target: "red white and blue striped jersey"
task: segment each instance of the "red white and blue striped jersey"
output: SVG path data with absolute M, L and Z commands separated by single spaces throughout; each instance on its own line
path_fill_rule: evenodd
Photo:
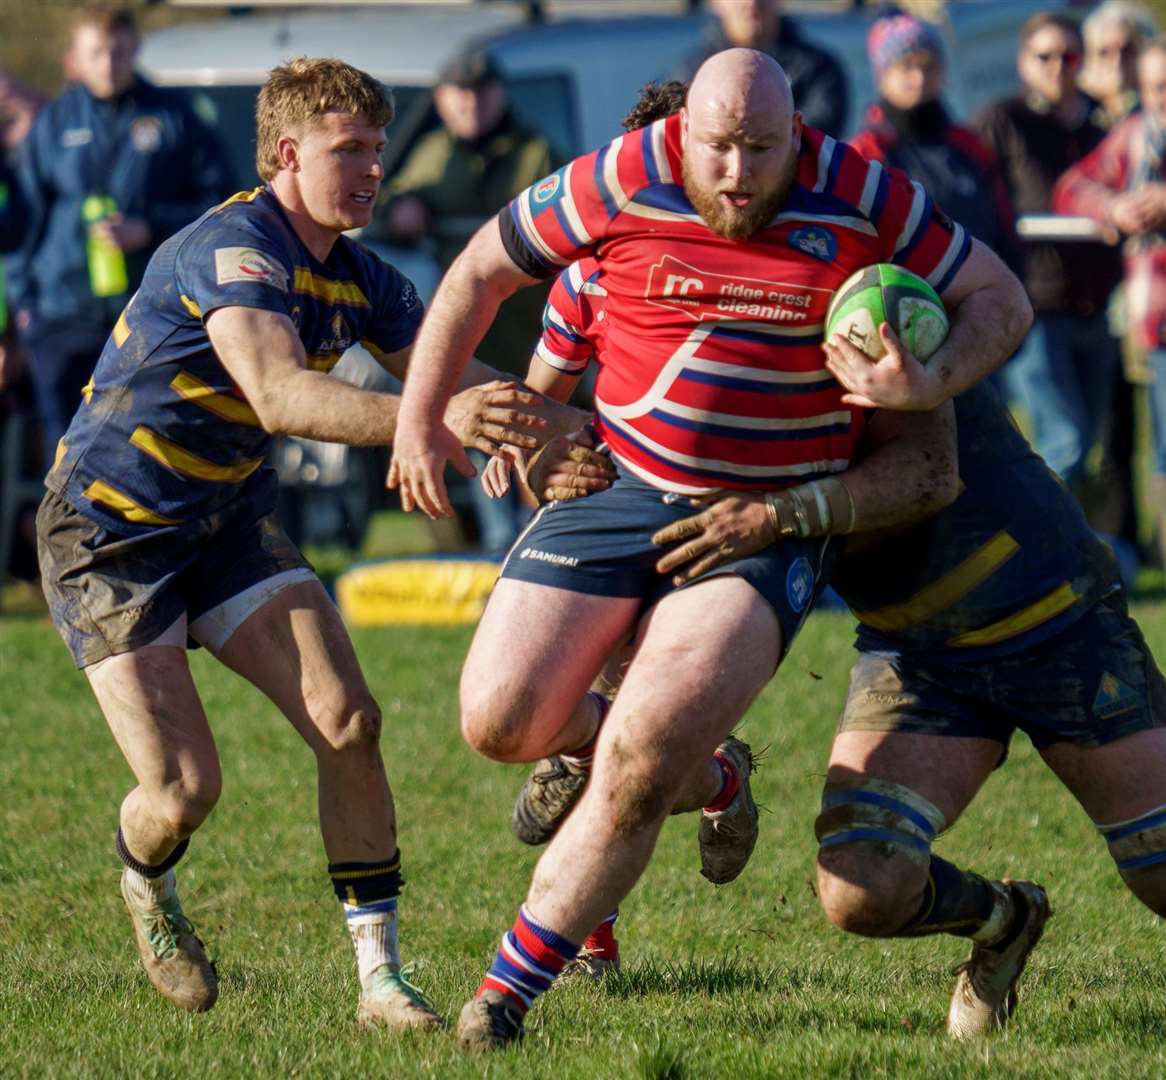
M 965 260 L 972 240 L 903 173 L 863 159 L 853 149 L 814 129 L 805 129 L 795 183 L 772 222 L 747 240 L 734 241 L 712 234 L 689 201 L 682 185 L 681 117 L 674 114 L 570 163 L 517 196 L 499 215 L 503 242 L 516 265 L 533 276 L 548 276 L 581 259 L 593 255 L 599 275 L 592 284 L 603 291 L 601 313 L 590 335 L 600 366 L 596 389 L 597 425 L 620 464 L 660 488 L 693 493 L 719 488 L 774 489 L 845 470 L 864 427 L 862 412 L 841 404 L 842 389 L 823 366 L 822 327 L 831 294 L 852 272 L 877 262 L 895 262 L 923 276 L 942 294 Z

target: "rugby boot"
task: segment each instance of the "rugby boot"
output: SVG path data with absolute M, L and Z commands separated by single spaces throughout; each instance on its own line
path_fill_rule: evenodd
M 733 881 L 742 871 L 750 858 L 758 836 L 758 812 L 750 790 L 750 777 L 757 764 L 748 744 L 731 736 L 718 747 L 718 753 L 729 759 L 738 771 L 739 788 L 730 805 L 721 811 L 703 810 L 698 834 L 702 876 L 714 884 L 723 884 Z
M 378 967 L 369 974 L 362 991 L 358 1008 L 358 1024 L 362 1027 L 383 1027 L 395 1031 L 418 1030 L 432 1030 L 444 1027 L 445 1022 L 419 988 L 409 982 L 405 975 L 391 965 L 386 964 Z
M 976 943 L 968 960 L 961 964 L 948 1015 L 947 1032 L 955 1039 L 974 1038 L 1005 1027 L 1017 1004 L 1016 985 L 1029 955 L 1040 939 L 1051 912 L 1046 892 L 1041 886 L 1027 881 L 990 882 L 997 894 L 1005 893 L 1024 921 L 1011 941 L 999 949 Z
M 216 1003 L 219 988 L 215 967 L 208 959 L 202 942 L 195 934 L 193 926 L 185 916 L 175 894 L 150 903 L 134 895 L 127 885 L 128 870 L 122 870 L 121 893 L 132 920 L 139 954 L 148 977 L 156 989 L 171 1002 L 186 1010 L 198 1012 L 209 1010 Z
M 605 921 L 585 939 L 575 958 L 565 966 L 551 985 L 552 989 L 562 986 L 568 981 L 585 980 L 599 982 L 609 973 L 618 974 L 620 970 L 619 944 L 614 934 L 614 919 Z
M 552 984 L 552 989 L 560 987 L 568 981 L 585 980 L 600 982 L 609 974 L 618 974 L 620 970 L 620 961 L 618 952 L 610 956 L 604 951 L 592 950 L 584 946 L 580 950 L 575 959 L 566 965 Z
M 465 1049 L 480 1050 L 502 1049 L 522 1040 L 524 1035 L 523 1014 L 509 997 L 497 990 L 487 989 L 464 1004 L 457 1023 L 456 1037 L 458 1044 Z
M 511 820 L 512 833 L 523 843 L 534 846 L 546 843 L 551 839 L 581 796 L 588 780 L 589 771 L 566 761 L 561 756 L 556 755 L 538 761 L 522 788 L 514 804 Z

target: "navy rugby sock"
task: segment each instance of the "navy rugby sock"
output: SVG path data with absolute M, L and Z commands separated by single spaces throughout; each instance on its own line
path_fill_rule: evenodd
M 931 855 L 929 875 L 920 909 L 911 920 L 894 935 L 911 937 L 945 933 L 961 936 L 971 936 L 984 926 L 992 916 L 995 904 L 995 894 L 986 880 L 971 872 L 961 870 L 937 856 Z

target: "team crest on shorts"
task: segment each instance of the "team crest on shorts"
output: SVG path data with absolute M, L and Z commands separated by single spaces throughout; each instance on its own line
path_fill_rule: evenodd
M 831 230 L 821 226 L 809 226 L 796 229 L 791 232 L 788 239 L 790 246 L 824 262 L 834 261 L 837 251 L 837 238 Z
M 787 572 L 786 581 L 787 598 L 792 611 L 799 614 L 806 608 L 812 597 L 814 586 L 814 574 L 809 560 L 805 556 L 800 556 L 792 562 Z

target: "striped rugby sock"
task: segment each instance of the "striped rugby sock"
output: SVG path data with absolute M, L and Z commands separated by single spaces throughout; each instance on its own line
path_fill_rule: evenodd
M 704 811 L 708 813 L 716 813 L 727 809 L 735 797 L 740 786 L 740 779 L 739 772 L 735 764 L 719 749 L 714 755 L 714 761 L 719 767 L 721 774 L 721 788 L 719 793 L 710 804 L 704 807 Z
M 618 959 L 619 948 L 617 940 L 614 935 L 614 926 L 618 918 L 618 909 L 616 909 L 586 938 L 581 949 L 603 960 L 614 961 Z
M 564 752 L 559 755 L 562 760 L 583 771 L 589 771 L 592 764 L 598 736 L 610 707 L 610 702 L 604 695 L 596 691 L 588 691 L 586 696 L 592 699 L 598 712 L 598 722 L 594 733 L 587 743 L 568 752 Z
M 536 998 L 548 989 L 558 974 L 578 953 L 580 947 L 534 921 L 523 904 L 513 927 L 504 937 L 493 963 L 475 994 L 480 997 L 485 990 L 494 990 L 507 995 L 524 1016 Z

